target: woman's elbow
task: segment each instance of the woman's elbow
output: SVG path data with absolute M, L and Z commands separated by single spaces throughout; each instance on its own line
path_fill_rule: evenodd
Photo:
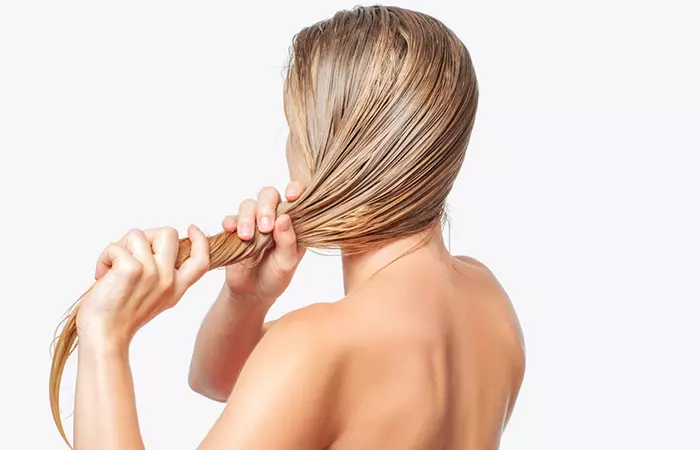
M 191 390 L 203 396 L 212 400 L 224 403 L 227 401 L 230 394 L 230 389 L 226 390 L 227 389 L 218 388 L 209 380 L 191 370 L 188 377 L 188 383 Z

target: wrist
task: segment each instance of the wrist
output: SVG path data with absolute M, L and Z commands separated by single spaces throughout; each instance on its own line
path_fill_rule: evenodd
M 222 300 L 236 308 L 236 310 L 246 313 L 262 313 L 266 314 L 276 299 L 262 299 L 256 295 L 242 294 L 238 294 L 233 292 L 224 284 L 220 297 Z
M 102 321 L 92 320 L 87 320 L 79 315 L 78 318 L 77 329 L 78 339 L 80 343 L 80 348 L 84 348 L 100 352 L 117 352 L 123 349 L 128 349 L 133 336 L 125 332 L 117 332 L 111 327 L 106 326 Z
M 129 349 L 131 340 L 121 337 L 113 336 L 109 336 L 103 333 L 84 333 L 79 335 L 79 341 L 80 345 L 78 348 L 79 354 L 83 355 L 87 354 L 91 355 L 108 356 L 128 356 Z

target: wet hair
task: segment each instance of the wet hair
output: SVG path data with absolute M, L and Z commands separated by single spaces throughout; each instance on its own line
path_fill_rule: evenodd
M 307 188 L 297 201 L 281 204 L 278 211 L 290 214 L 299 245 L 319 249 L 339 249 L 346 254 L 359 253 L 390 241 L 427 230 L 444 217 L 446 199 L 462 164 L 473 127 L 478 103 L 477 79 L 468 50 L 458 37 L 440 21 L 428 15 L 396 7 L 370 6 L 341 11 L 330 18 L 302 29 L 294 38 L 284 88 L 285 112 L 290 129 L 291 145 L 310 180 Z M 212 269 L 248 260 L 258 261 L 274 244 L 270 234 L 262 234 L 257 231 L 253 240 L 243 241 L 234 233 L 225 232 L 209 238 Z M 55 341 L 50 380 L 50 401 L 54 419 L 61 434 L 68 444 L 59 413 L 59 387 L 66 360 L 77 346 L 79 299 L 69 312 Z M 189 239 L 182 239 L 177 267 L 189 256 Z

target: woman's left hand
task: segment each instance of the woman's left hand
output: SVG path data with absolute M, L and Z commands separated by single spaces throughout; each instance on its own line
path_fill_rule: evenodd
M 133 229 L 119 241 L 108 246 L 98 259 L 95 275 L 97 281 L 82 299 L 77 320 L 78 334 L 82 342 L 88 339 L 108 340 L 127 345 L 138 330 L 161 312 L 174 306 L 189 287 L 209 270 L 209 247 L 207 238 L 195 225 L 188 227 L 188 236 L 192 242 L 191 255 L 178 270 L 174 268 L 179 247 L 178 232 L 170 227 L 145 230 Z

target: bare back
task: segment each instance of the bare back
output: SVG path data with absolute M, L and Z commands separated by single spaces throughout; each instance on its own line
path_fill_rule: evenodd
M 465 257 L 454 257 L 442 264 L 427 264 L 418 257 L 379 275 L 364 288 L 335 304 L 334 339 L 338 336 L 344 357 L 336 414 L 339 428 L 331 450 L 378 449 L 453 450 L 496 449 L 515 402 L 523 378 L 525 359 L 521 330 L 509 299 L 491 272 L 478 261 Z

